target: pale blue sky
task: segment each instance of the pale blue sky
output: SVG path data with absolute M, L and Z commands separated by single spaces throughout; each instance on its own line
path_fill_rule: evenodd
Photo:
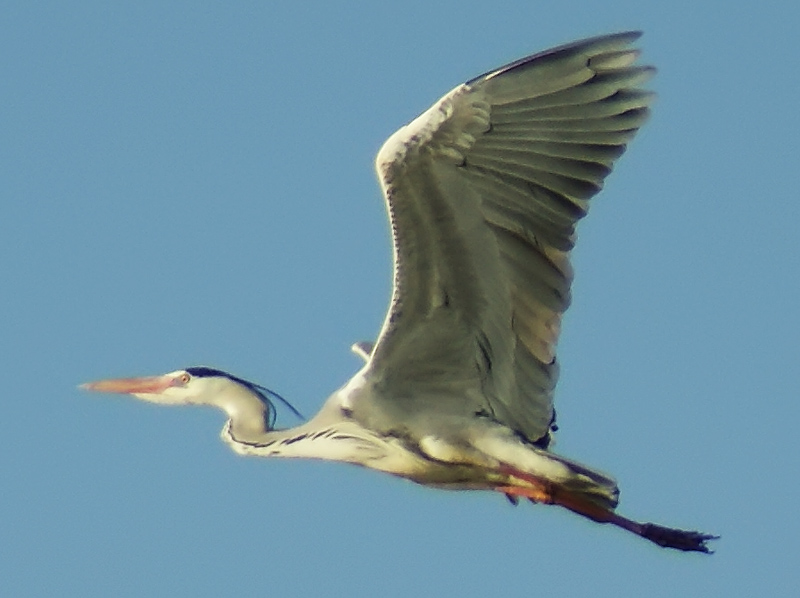
M 496 2 L 295 3 L 290 9 L 259 2 L 10 3 L 0 19 L 0 273 L 3 434 L 0 441 L 0 596 L 494 596 L 790 596 L 800 587 L 798 337 L 800 333 L 800 200 L 797 183 L 800 130 L 800 17 L 793 3 L 667 2 Z M 349 465 L 239 458 L 218 441 L 223 415 L 210 410 L 161 408 L 120 397 L 87 395 L 76 384 L 103 377 L 160 373 L 191 365 L 211 364 L 276 389 L 308 415 L 360 365 L 348 345 L 376 335 L 389 298 L 391 258 L 388 229 L 372 167 L 374 154 L 386 137 L 459 82 L 524 55 L 579 37 L 642 28 L 643 61 L 660 68 L 651 86 L 659 94 L 653 117 L 631 146 L 579 229 L 574 300 L 561 336 L 558 451 L 618 476 L 622 491 L 620 511 L 632 517 L 723 534 L 714 557 L 666 552 L 619 530 L 596 525 L 556 508 L 510 505 L 499 494 L 438 492 Z

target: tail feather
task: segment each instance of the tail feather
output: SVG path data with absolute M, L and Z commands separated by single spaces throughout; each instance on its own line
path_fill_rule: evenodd
M 599 506 L 612 510 L 617 507 L 619 500 L 619 489 L 615 480 L 606 474 L 596 471 L 576 462 L 549 452 L 547 456 L 559 462 L 567 467 L 571 475 L 558 484 L 569 491 L 583 495 L 587 499 Z
M 617 506 L 619 493 L 616 481 L 611 477 L 564 457 L 522 441 L 505 431 L 490 430 L 494 432 L 478 435 L 470 439 L 474 447 L 510 469 L 509 473 L 522 479 L 526 479 L 533 485 L 544 485 L 564 490 L 584 497 L 593 504 L 607 510 L 612 510 Z

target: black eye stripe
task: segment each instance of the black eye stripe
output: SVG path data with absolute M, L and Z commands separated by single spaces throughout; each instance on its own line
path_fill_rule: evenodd
M 185 371 L 194 377 L 208 377 L 221 376 L 230 378 L 234 378 L 229 374 L 220 370 L 204 366 L 198 366 L 194 367 L 186 368 Z

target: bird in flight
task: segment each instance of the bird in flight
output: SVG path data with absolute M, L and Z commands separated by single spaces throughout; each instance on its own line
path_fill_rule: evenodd
M 710 553 L 707 542 L 717 536 L 634 521 L 616 513 L 619 490 L 613 478 L 549 450 L 556 426 L 553 398 L 558 372 L 555 350 L 562 316 L 569 304 L 573 272 L 569 261 L 577 225 L 614 164 L 647 117 L 653 94 L 642 88 L 655 69 L 637 64 L 639 51 L 631 46 L 641 33 L 627 32 L 582 40 L 526 57 L 457 86 L 421 115 L 394 133 L 377 153 L 376 167 L 391 224 L 394 260 L 393 290 L 389 309 L 375 344 L 361 341 L 352 347 L 366 362 L 350 381 L 330 396 L 315 417 L 293 428 L 276 429 L 273 399 L 284 399 L 262 386 L 210 367 L 192 367 L 153 377 L 104 380 L 83 385 L 86 390 L 128 394 L 153 403 L 214 405 L 229 417 L 220 436 L 234 451 L 246 455 L 324 459 L 361 465 L 433 487 L 460 490 L 490 490 L 504 494 L 515 504 L 521 499 L 560 506 L 597 522 L 612 524 L 667 548 Z

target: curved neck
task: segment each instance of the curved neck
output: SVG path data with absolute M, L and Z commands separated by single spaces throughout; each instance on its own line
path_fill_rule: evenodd
M 270 416 L 269 406 L 256 396 L 248 389 L 236 383 L 228 383 L 222 392 L 214 394 L 213 405 L 225 411 L 229 418 L 229 428 L 235 437 L 244 439 L 257 438 L 270 432 L 269 424 Z
M 228 410 L 230 418 L 221 432 L 221 438 L 238 454 L 268 457 L 302 458 L 319 459 L 347 462 L 364 465 L 368 462 L 382 459 L 389 453 L 390 448 L 385 441 L 353 421 L 335 417 L 324 408 L 313 420 L 292 428 L 269 430 L 266 426 L 266 421 L 263 417 L 261 428 L 252 425 L 252 421 L 242 421 Z
M 237 453 L 250 455 L 324 459 L 363 464 L 368 461 L 385 457 L 390 449 L 387 442 L 343 414 L 337 401 L 327 401 L 317 415 L 309 421 L 293 428 L 283 429 L 270 429 L 270 408 L 263 400 L 246 387 L 231 380 L 221 379 L 206 389 L 203 402 L 217 407 L 226 412 L 229 418 L 221 433 L 222 439 Z

